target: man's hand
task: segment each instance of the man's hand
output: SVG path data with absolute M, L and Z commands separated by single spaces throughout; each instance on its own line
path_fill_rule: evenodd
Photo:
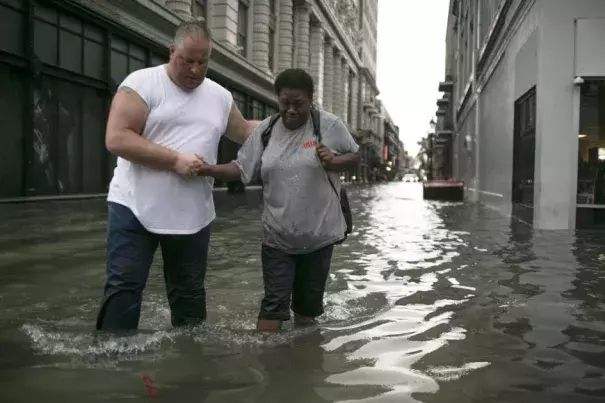
M 197 176 L 199 171 L 203 169 L 205 162 L 201 156 L 194 154 L 179 153 L 173 166 L 172 171 L 185 176 Z
M 316 149 L 318 155 L 320 160 L 323 167 L 326 168 L 330 167 L 330 166 L 334 159 L 334 155 L 332 153 L 328 148 L 321 144 L 319 144 Z

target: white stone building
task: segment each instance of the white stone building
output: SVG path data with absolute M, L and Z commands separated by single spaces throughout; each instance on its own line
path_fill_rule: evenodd
M 0 150 L 0 199 L 81 195 L 97 195 L 105 193 L 115 165 L 115 157 L 104 151 L 104 131 L 109 102 L 118 84 L 132 71 L 166 62 L 174 30 L 181 20 L 195 18 L 208 21 L 215 40 L 208 76 L 230 90 L 245 118 L 262 119 L 276 112 L 277 106 L 272 84 L 277 73 L 287 67 L 307 68 L 316 81 L 316 103 L 343 118 L 362 146 L 363 163 L 346 175 L 348 180 L 367 181 L 371 172 L 382 164 L 383 128 L 376 77 L 377 0 L 69 0 L 61 1 L 31 0 L 0 0 L 0 22 L 3 32 L 0 43 L 0 103 L 3 109 L 0 130 L 3 135 Z M 225 161 L 234 157 L 237 146 L 225 139 L 220 145 L 219 160 Z
M 246 113 L 249 108 L 243 96 L 239 107 L 251 118 L 265 117 L 274 111 L 275 101 L 272 85 L 275 75 L 286 68 L 295 67 L 309 70 L 316 84 L 315 102 L 319 106 L 341 117 L 356 135 L 359 142 L 363 144 L 363 161 L 358 169 L 349 173 L 349 178 L 364 181 L 368 179 L 369 166 L 381 164 L 382 136 L 381 106 L 376 98 L 379 92 L 376 83 L 377 29 L 378 0 L 156 0 L 156 4 L 182 19 L 196 18 L 205 20 L 211 29 L 217 46 L 210 74 L 219 81 L 264 103 L 266 110 L 255 113 Z M 149 0 L 140 3 L 153 3 Z
M 439 88 L 445 95 L 439 100 L 437 134 L 441 136 L 446 157 L 451 158 L 450 167 L 455 178 L 465 181 L 469 198 L 486 203 L 542 229 L 605 228 L 605 57 L 602 48 L 605 38 L 605 0 L 451 0 L 446 40 L 447 44 L 445 78 Z

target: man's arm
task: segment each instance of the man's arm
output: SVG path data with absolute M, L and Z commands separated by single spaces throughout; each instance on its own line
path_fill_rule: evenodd
M 106 128 L 106 146 L 109 151 L 118 156 L 135 163 L 158 169 L 169 170 L 175 165 L 177 158 L 176 152 L 160 145 L 153 144 L 141 135 L 145 125 L 148 113 L 148 106 L 136 92 L 127 87 L 121 87 L 113 98 Z
M 183 174 L 192 174 L 195 169 L 202 165 L 201 161 L 193 155 L 191 156 L 182 154 L 163 146 L 151 142 L 142 136 L 149 110 L 145 101 L 133 90 L 127 87 L 121 87 L 113 98 L 106 128 L 106 148 L 112 153 L 134 163 L 161 170 L 173 171 Z
M 228 120 L 225 136 L 231 140 L 239 144 L 243 144 L 249 136 L 261 122 L 257 120 L 245 120 L 235 103 L 233 103 L 231 109 Z

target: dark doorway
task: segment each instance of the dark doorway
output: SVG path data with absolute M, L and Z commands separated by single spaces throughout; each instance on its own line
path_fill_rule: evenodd
M 514 107 L 514 132 L 512 198 L 513 208 L 513 214 L 522 220 L 533 225 L 534 187 L 535 157 L 536 142 L 535 137 L 536 109 L 536 88 L 534 87 L 516 101 Z

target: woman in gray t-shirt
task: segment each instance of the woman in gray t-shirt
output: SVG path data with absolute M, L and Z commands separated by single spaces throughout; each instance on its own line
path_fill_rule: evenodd
M 279 115 L 265 119 L 250 136 L 240 149 L 236 160 L 228 164 L 208 165 L 199 173 L 226 181 L 240 179 L 246 184 L 262 181 L 264 208 L 262 217 L 263 227 L 262 262 L 265 293 L 259 314 L 258 331 L 275 331 L 281 329 L 282 322 L 290 319 L 290 307 L 295 315 L 295 325 L 315 324 L 315 319 L 323 313 L 323 298 L 334 245 L 343 239 L 346 226 L 339 201 L 340 183 L 339 173 L 360 162 L 357 153 L 359 148 L 341 119 L 325 111 L 317 111 L 322 143 L 318 143 L 312 116 L 314 85 L 311 76 L 302 69 L 287 69 L 278 75 L 274 85 L 279 101 Z M 330 184 L 328 175 L 335 187 Z

